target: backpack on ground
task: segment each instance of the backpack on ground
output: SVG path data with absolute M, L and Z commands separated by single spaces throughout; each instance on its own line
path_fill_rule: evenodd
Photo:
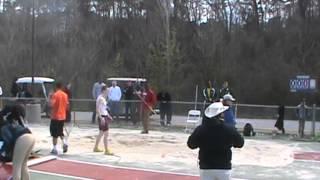
M 251 123 L 246 123 L 243 130 L 243 135 L 246 136 L 254 136 L 257 134 L 254 132 L 253 125 L 252 127 Z

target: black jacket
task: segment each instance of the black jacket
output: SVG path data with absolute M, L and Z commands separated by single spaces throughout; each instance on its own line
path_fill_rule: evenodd
M 203 118 L 203 124 L 197 127 L 194 131 L 190 136 L 187 143 L 188 147 L 192 149 L 199 148 L 199 156 L 198 154 L 200 169 L 231 169 L 231 165 L 232 153 L 231 148 L 234 147 L 241 148 L 244 144 L 244 140 L 242 136 L 238 133 L 234 127 L 230 127 L 226 125 L 221 121 L 217 119 L 209 119 Z
M 28 133 L 32 133 L 31 132 L 27 127 L 25 127 L 23 122 L 20 116 L 24 117 L 24 108 L 20 105 L 14 105 L 10 106 L 6 105 L 0 113 L 0 139 L 3 141 L 3 145 L 0 150 L 0 162 L 4 162 L 11 161 L 12 159 L 13 152 L 15 143 L 18 138 L 24 134 Z M 6 120 L 4 120 L 4 116 L 6 116 Z
M 160 106 L 160 110 L 163 110 L 169 108 L 168 111 L 171 107 L 171 97 L 169 93 L 167 92 L 159 92 L 157 95 L 157 101 L 158 101 Z
M 134 96 L 134 90 L 133 86 L 127 86 L 124 90 L 123 92 L 125 100 L 132 100 Z

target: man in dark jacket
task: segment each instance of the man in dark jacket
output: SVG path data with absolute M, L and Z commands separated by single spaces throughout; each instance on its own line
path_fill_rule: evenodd
M 207 179 L 211 179 L 226 180 L 230 179 L 232 166 L 231 164 L 232 154 L 231 147 L 239 148 L 243 147 L 244 143 L 243 137 L 237 132 L 235 128 L 225 125 L 221 119 L 224 111 L 225 111 L 229 108 L 220 102 L 215 102 L 210 105 L 205 111 L 205 115 L 203 118 L 203 123 L 195 129 L 188 139 L 187 144 L 189 148 L 194 149 L 199 148 L 199 156 L 198 154 L 200 169 L 200 176 L 202 180 Z
M 125 103 L 125 116 L 127 121 L 129 121 L 129 120 L 133 122 L 134 123 L 132 120 L 133 120 L 134 109 L 133 105 L 134 105 L 133 101 L 134 95 L 134 89 L 133 85 L 131 81 L 129 81 L 123 91 Z M 129 118 L 130 115 L 130 120 Z
M 170 94 L 166 91 L 162 91 L 157 94 L 157 101 L 159 102 L 160 116 L 160 122 L 161 126 L 166 126 L 164 125 L 170 126 L 171 124 L 172 113 L 171 98 Z M 166 117 L 166 124 L 165 121 L 165 115 Z
M 227 94 L 229 94 L 233 96 L 234 97 L 235 97 L 231 89 L 230 89 L 228 81 L 224 81 L 224 82 L 221 89 L 220 89 L 219 93 L 220 99 L 223 99 L 223 96 Z
M 284 124 L 284 120 L 285 106 L 283 105 L 279 105 L 278 110 L 278 116 L 277 120 L 275 124 L 275 126 L 277 129 L 282 131 L 282 134 L 285 134 Z

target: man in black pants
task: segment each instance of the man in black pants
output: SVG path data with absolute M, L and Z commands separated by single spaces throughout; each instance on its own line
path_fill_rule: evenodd
M 157 94 L 157 100 L 158 100 L 160 104 L 159 103 L 160 113 L 160 122 L 161 126 L 166 126 L 164 125 L 170 126 L 171 124 L 172 113 L 171 98 L 170 94 L 166 91 L 162 91 Z M 165 125 L 165 115 L 167 120 Z
M 134 95 L 134 89 L 131 81 L 130 80 L 127 84 L 127 85 L 123 91 L 125 103 L 125 113 L 126 121 L 130 121 L 129 120 L 133 122 L 133 117 L 132 117 L 134 113 L 133 103 L 132 99 L 133 101 Z M 130 120 L 129 118 L 130 115 Z

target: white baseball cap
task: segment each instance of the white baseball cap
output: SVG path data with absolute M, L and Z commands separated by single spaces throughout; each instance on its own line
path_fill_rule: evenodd
M 237 99 L 233 98 L 233 96 L 231 94 L 227 94 L 223 96 L 223 100 L 227 100 L 234 101 Z
M 211 118 L 216 116 L 222 113 L 228 109 L 229 107 L 227 106 L 225 106 L 221 103 L 223 102 L 217 102 L 210 104 L 206 109 L 204 113 L 206 117 Z

